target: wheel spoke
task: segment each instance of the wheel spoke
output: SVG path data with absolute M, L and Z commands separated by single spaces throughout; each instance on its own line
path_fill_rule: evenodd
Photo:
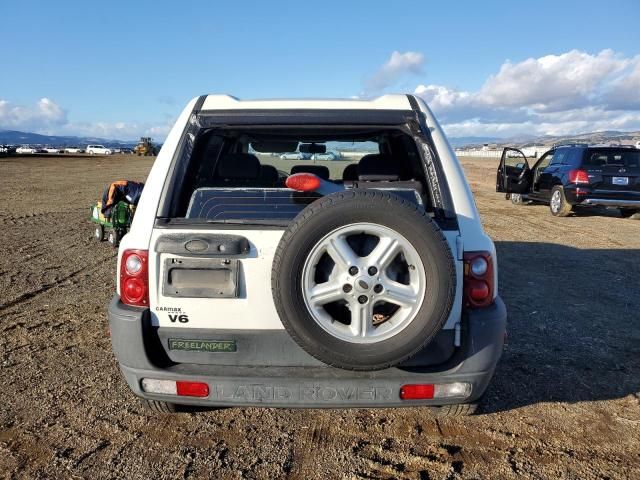
M 383 282 L 384 291 L 376 298 L 379 300 L 394 304 L 403 307 L 411 307 L 417 303 L 418 299 L 414 290 L 410 285 L 405 285 L 391 280 L 387 280 Z
M 367 258 L 369 264 L 377 266 L 381 270 L 388 266 L 395 257 L 396 257 L 400 250 L 400 245 L 397 239 L 386 237 L 379 237 L 379 241 L 377 245 Z
M 355 301 L 350 304 L 351 314 L 351 321 L 350 328 L 351 334 L 355 337 L 364 338 L 373 332 L 373 305 L 370 301 L 364 304 Z
M 330 281 L 324 283 L 318 284 L 311 288 L 308 298 L 310 303 L 320 306 L 328 303 L 342 299 L 345 296 L 341 286 L 336 282 Z
M 343 236 L 342 237 L 330 238 L 327 242 L 326 248 L 329 255 L 342 271 L 347 271 L 350 266 L 357 264 L 357 256 Z

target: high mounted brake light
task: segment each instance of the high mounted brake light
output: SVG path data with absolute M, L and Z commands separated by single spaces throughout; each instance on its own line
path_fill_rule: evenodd
M 493 303 L 494 284 L 493 263 L 489 252 L 465 252 L 464 257 L 463 303 L 466 308 L 480 308 L 488 306 Z
M 122 255 L 120 270 L 120 291 L 121 301 L 127 305 L 138 306 L 148 306 L 149 302 L 149 295 L 148 254 L 148 250 L 125 250 Z
M 568 175 L 570 183 L 583 184 L 589 184 L 589 178 L 588 174 L 585 170 L 577 169 L 575 170 L 571 170 Z

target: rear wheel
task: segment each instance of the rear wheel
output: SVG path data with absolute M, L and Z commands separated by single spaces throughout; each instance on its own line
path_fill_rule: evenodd
M 515 205 L 522 205 L 524 204 L 524 200 L 522 194 L 511 193 L 510 196 L 511 202 Z
M 120 232 L 116 229 L 109 230 L 107 241 L 114 247 L 117 247 L 119 244 L 122 236 Z
M 640 210 L 632 209 L 620 209 L 620 213 L 623 218 L 640 219 Z
M 94 237 L 97 241 L 101 242 L 104 241 L 104 226 L 99 224 L 95 226 L 94 233 Z
M 169 414 L 178 412 L 178 406 L 174 403 L 153 400 L 143 399 L 142 402 L 146 409 L 158 413 L 164 413 Z
M 438 407 L 432 407 L 432 412 L 434 416 L 438 418 L 451 417 L 455 417 L 468 416 L 472 415 L 477 412 L 478 407 L 478 403 L 472 403 L 470 404 L 462 404 L 446 405 Z
M 561 217 L 565 217 L 571 214 L 572 210 L 572 206 L 567 202 L 564 192 L 563 187 L 558 185 L 553 187 L 551 194 L 550 207 L 551 214 L 555 216 Z

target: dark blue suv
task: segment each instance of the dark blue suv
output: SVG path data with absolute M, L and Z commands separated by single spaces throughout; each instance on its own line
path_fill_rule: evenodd
M 628 218 L 640 211 L 640 150 L 632 146 L 610 146 L 606 147 L 583 145 L 560 145 L 547 152 L 531 167 L 522 151 L 514 148 L 505 148 L 502 154 L 500 165 L 498 169 L 496 191 L 510 194 L 511 201 L 516 204 L 531 201 L 548 204 L 553 216 L 567 216 L 577 209 L 596 206 L 612 207 L 619 208 L 622 216 Z

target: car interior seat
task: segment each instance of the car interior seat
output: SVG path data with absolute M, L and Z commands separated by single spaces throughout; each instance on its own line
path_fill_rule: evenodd
M 291 174 L 304 173 L 312 173 L 325 180 L 329 180 L 330 176 L 330 172 L 327 166 L 320 165 L 295 165 L 291 168 L 290 172 Z

